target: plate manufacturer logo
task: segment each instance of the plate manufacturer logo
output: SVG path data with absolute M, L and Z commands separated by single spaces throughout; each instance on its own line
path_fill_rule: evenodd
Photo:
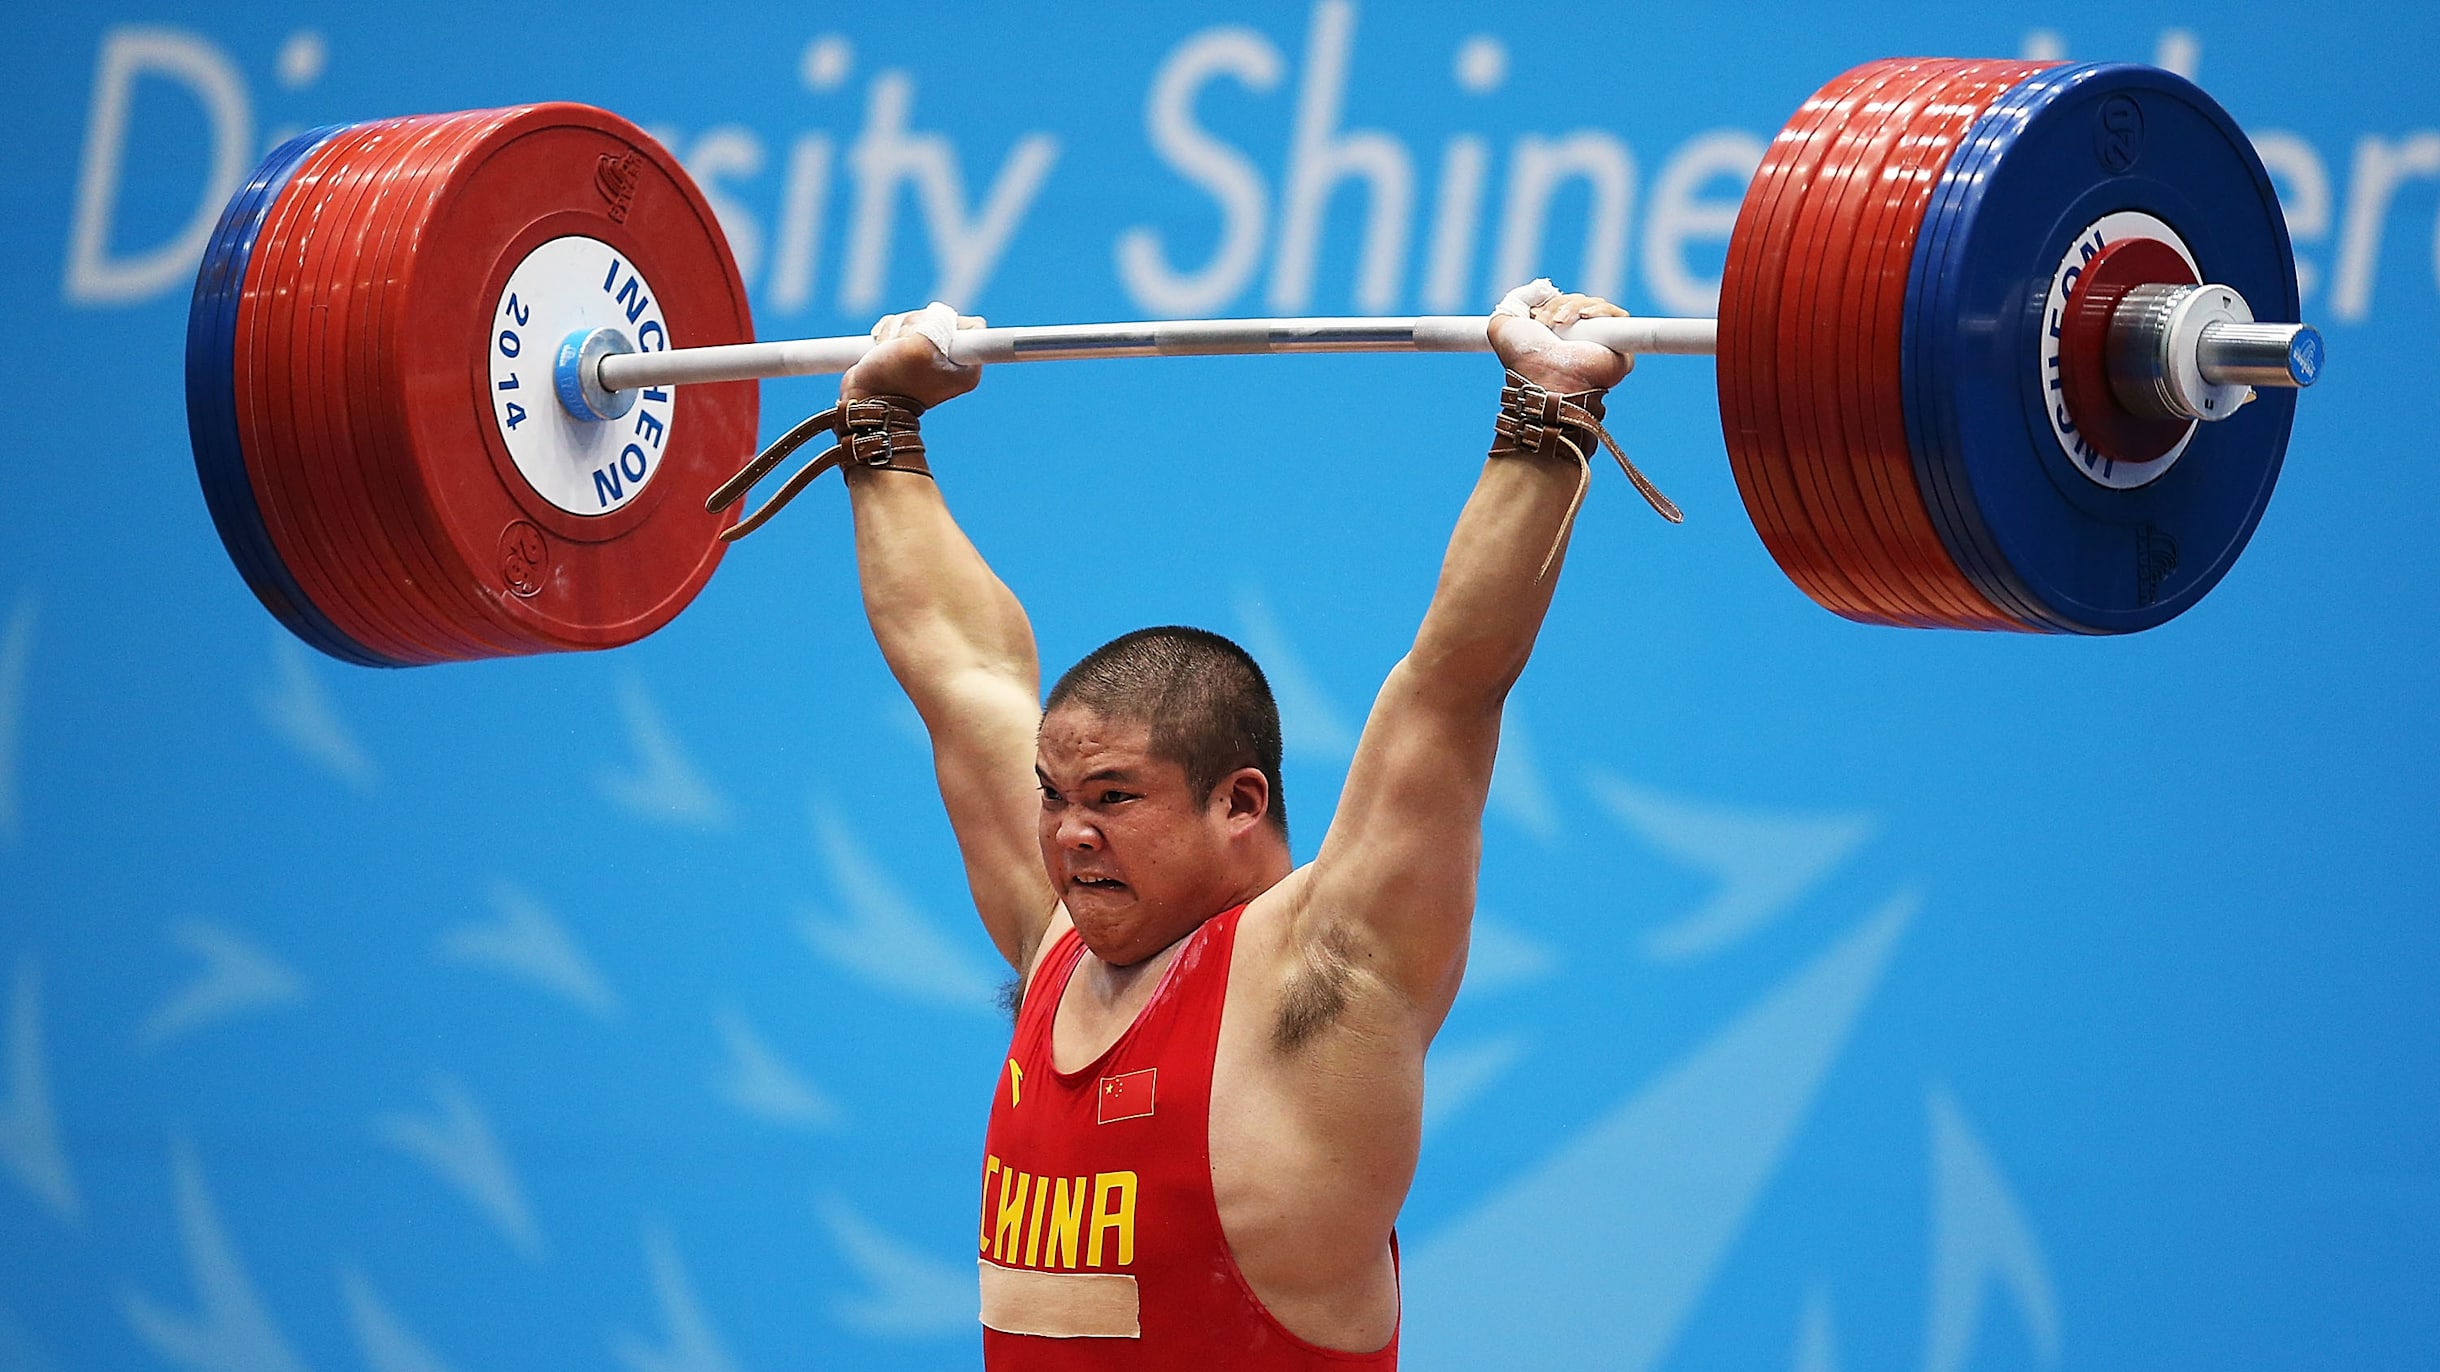
M 615 223 L 624 223 L 631 209 L 640 181 L 640 155 L 632 149 L 622 155 L 602 154 L 597 161 L 596 186 L 605 201 L 607 217 Z
M 529 521 L 516 520 L 504 528 L 499 542 L 498 563 L 503 582 L 512 593 L 522 598 L 529 598 L 539 593 L 546 583 L 549 567 L 547 541 L 542 531 Z
M 573 333 L 614 326 L 646 353 L 672 347 L 659 295 L 637 267 L 611 246 L 591 237 L 571 235 L 538 244 L 513 270 L 497 302 L 487 342 L 491 396 L 498 431 L 520 473 L 536 493 L 570 515 L 607 516 L 633 502 L 652 481 L 670 444 L 675 397 L 670 387 L 645 388 L 630 411 L 614 421 L 580 420 L 560 404 L 555 390 L 553 368 L 561 343 Z
M 2147 523 L 2136 532 L 2136 546 L 2138 603 L 2147 606 L 2156 604 L 2161 586 L 2176 570 L 2178 563 L 2177 547 L 2173 537 Z

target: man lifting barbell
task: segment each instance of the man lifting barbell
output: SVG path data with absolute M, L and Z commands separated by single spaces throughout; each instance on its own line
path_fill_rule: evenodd
M 992 1367 L 1395 1365 L 1399 1302 L 1393 1226 L 1418 1162 L 1425 1051 L 1456 995 L 1465 963 L 1485 805 L 1504 699 L 1530 654 L 1599 442 L 1600 395 L 1628 372 L 1629 358 L 1552 332 L 1616 307 L 1539 282 L 1510 294 L 1489 327 L 1508 374 L 1490 458 L 1457 524 L 1422 628 L 1376 699 L 1319 856 L 1292 872 L 1282 795 L 1278 714 L 1260 670 L 1235 644 L 1199 630 L 1160 627 L 1126 635 L 1086 656 L 1043 697 L 1026 613 L 956 525 L 914 434 L 914 415 L 973 388 L 981 368 L 948 360 L 954 315 L 943 306 L 882 321 L 873 350 L 843 377 L 834 424 L 842 437 L 864 603 L 882 654 L 928 726 L 941 790 L 983 924 L 1024 985 L 1013 1040 L 991 1107 L 978 1240 L 986 1363 Z
M 188 319 L 187 390 L 198 477 L 225 547 L 262 604 L 305 641 L 343 661 L 394 666 L 621 645 L 656 630 L 693 600 L 734 533 L 733 498 L 826 423 L 847 444 L 867 605 L 882 647 L 934 732 L 941 781 L 985 923 L 1031 984 L 993 1123 L 980 1237 L 994 1361 L 1138 1359 L 1230 1339 L 1281 1361 L 1389 1358 L 1397 1319 L 1391 1223 L 1413 1168 L 1422 1048 L 1456 988 L 1500 699 L 1531 647 L 1597 432 L 1597 400 L 1569 410 L 1552 390 L 1600 391 L 1636 352 L 1715 354 L 1723 443 L 1756 534 L 1806 596 L 1863 623 L 2075 634 L 2129 634 L 2165 624 L 2212 591 L 2245 547 L 2278 479 L 2301 388 L 2323 365 L 2268 172 L 2227 113 L 2181 77 L 2126 65 L 1897 58 L 1857 66 L 1816 91 L 1772 141 L 1738 209 L 1715 319 L 1626 320 L 1574 297 L 1510 301 L 1510 317 L 1166 321 L 963 331 L 919 313 L 866 338 L 753 341 L 744 283 L 707 199 L 664 148 L 607 111 L 554 104 L 376 121 L 304 132 L 266 156 L 214 227 Z M 1493 461 L 1460 521 L 1422 634 L 1381 695 L 1320 858 L 1288 873 L 1270 711 L 1236 723 L 1217 700 L 1261 697 L 1259 672 L 1225 643 L 1184 631 L 1120 640 L 1063 680 L 1040 716 L 1031 632 L 924 479 L 916 415 L 973 384 L 976 362 L 1321 351 L 1479 351 L 1490 347 L 1527 377 L 1503 393 L 1503 444 L 1543 454 Z M 844 411 L 795 430 L 706 502 L 699 497 L 754 442 L 757 378 L 847 371 Z

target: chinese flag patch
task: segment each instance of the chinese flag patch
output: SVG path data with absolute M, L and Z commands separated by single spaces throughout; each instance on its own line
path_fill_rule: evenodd
M 1156 1067 L 1100 1079 L 1097 1106 L 1097 1123 L 1105 1124 L 1124 1120 L 1152 1116 L 1155 1106 Z

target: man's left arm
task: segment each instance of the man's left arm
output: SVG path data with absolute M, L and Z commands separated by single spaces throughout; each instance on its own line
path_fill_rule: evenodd
M 1474 906 L 1481 828 L 1506 697 L 1527 662 L 1554 592 L 1569 518 L 1585 479 L 1586 465 L 1562 453 L 1489 457 L 1451 536 L 1436 590 L 1412 648 L 1389 675 L 1370 712 L 1332 824 L 1292 909 L 1292 942 L 1317 971 L 1383 982 L 1409 1006 L 1425 1039 L 1435 1032 L 1459 989 Z M 1538 282 L 1513 294 L 1491 325 L 1494 345 L 1506 366 L 1553 394 L 1603 390 L 1623 377 L 1630 361 L 1594 344 L 1566 342 L 1554 333 L 1582 317 L 1624 313 L 1593 297 L 1557 294 Z M 1575 434 L 1588 451 L 1597 440 Z

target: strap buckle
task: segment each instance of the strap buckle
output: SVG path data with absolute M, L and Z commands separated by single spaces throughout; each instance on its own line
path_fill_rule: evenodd
M 1572 528 L 1591 480 L 1590 452 L 1605 446 L 1635 487 L 1656 512 L 1671 523 L 1683 523 L 1683 512 L 1635 467 L 1602 424 L 1604 408 L 1600 391 L 1557 394 L 1509 369 L 1494 422 L 1495 436 L 1489 452 L 1492 457 L 1537 456 L 1569 456 L 1581 467 L 1577 491 L 1535 579 L 1546 576 Z
M 923 409 L 907 397 L 875 396 L 845 402 L 800 422 L 759 453 L 706 498 L 706 511 L 717 512 L 738 501 L 748 490 L 817 433 L 831 432 L 837 441 L 821 455 L 790 476 L 764 505 L 718 534 L 725 541 L 735 541 L 761 526 L 826 470 L 851 464 L 869 468 L 910 472 L 930 476 L 918 423 Z

